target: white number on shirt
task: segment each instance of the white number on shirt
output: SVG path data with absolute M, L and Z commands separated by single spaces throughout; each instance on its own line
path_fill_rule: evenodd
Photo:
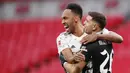
M 109 54 L 105 49 L 104 51 L 100 53 L 103 55 L 107 55 L 107 56 L 103 62 L 100 66 L 100 72 L 103 73 L 107 73 L 109 71 L 111 72 L 111 68 L 113 57 L 112 59 L 113 49 L 110 55 Z M 108 69 L 104 69 L 104 68 L 109 61 L 110 63 L 109 70 Z M 110 61 L 109 60 L 110 58 Z

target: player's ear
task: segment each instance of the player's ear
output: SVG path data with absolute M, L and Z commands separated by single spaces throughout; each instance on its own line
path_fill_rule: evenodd
M 74 20 L 77 24 L 78 20 L 78 16 L 75 16 L 74 19 Z
M 97 28 L 97 24 L 95 23 L 93 23 L 93 30 L 94 32 Z

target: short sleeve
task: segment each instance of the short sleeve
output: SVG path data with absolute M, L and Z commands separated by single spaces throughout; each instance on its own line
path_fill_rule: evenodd
M 103 34 L 108 34 L 109 32 L 109 30 L 105 28 L 103 30 Z
M 58 53 L 60 54 L 61 51 L 67 48 L 69 48 L 69 46 L 67 42 L 67 41 L 64 36 L 59 36 L 59 38 L 58 36 L 56 41 L 57 43 Z

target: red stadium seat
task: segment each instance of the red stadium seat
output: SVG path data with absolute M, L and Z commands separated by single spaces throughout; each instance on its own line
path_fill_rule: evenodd
M 0 73 L 13 73 L 19 71 L 17 72 L 24 73 L 25 68 L 29 68 L 31 69 L 31 73 L 64 73 L 64 71 L 60 64 L 60 62 L 58 58 L 56 59 L 54 58 L 58 56 L 56 42 L 56 38 L 64 29 L 62 24 L 60 18 L 55 18 L 57 19 L 40 19 L 20 20 L 11 20 L 7 22 L 8 21 L 2 21 L 2 23 L 0 23 L 0 55 Z M 126 23 L 126 25 L 123 25 L 119 28 L 115 30 L 118 33 L 123 36 L 124 40 L 125 41 L 121 44 L 114 44 L 115 52 L 113 67 L 113 72 L 118 73 L 124 72 L 125 73 L 129 73 L 129 65 L 130 57 L 128 52 L 130 47 L 129 44 L 130 40 L 129 39 L 130 34 L 126 31 L 129 31 L 130 27 L 129 23 Z M 112 18 L 113 16 L 109 18 L 108 19 L 108 28 L 113 28 L 118 26 L 123 22 L 124 18 L 121 16 L 119 16 Z M 35 66 L 38 63 L 42 66 L 38 69 L 36 69 Z M 117 68 L 121 70 L 120 71 L 118 70 L 117 69 Z M 122 65 L 122 67 L 119 66 Z M 57 66 L 59 67 L 54 67 Z
M 107 18 L 107 23 L 106 28 L 111 29 L 119 27 L 121 23 L 122 24 L 124 21 L 124 16 L 120 15 L 109 15 L 105 18 Z

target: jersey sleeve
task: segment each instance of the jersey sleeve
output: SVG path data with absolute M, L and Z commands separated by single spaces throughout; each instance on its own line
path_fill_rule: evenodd
M 61 51 L 67 48 L 69 48 L 69 46 L 67 42 L 67 40 L 66 40 L 64 35 L 60 35 L 57 37 L 56 44 L 57 42 L 58 53 L 60 54 Z
M 109 32 L 109 30 L 105 28 L 103 30 L 103 34 L 108 34 Z

